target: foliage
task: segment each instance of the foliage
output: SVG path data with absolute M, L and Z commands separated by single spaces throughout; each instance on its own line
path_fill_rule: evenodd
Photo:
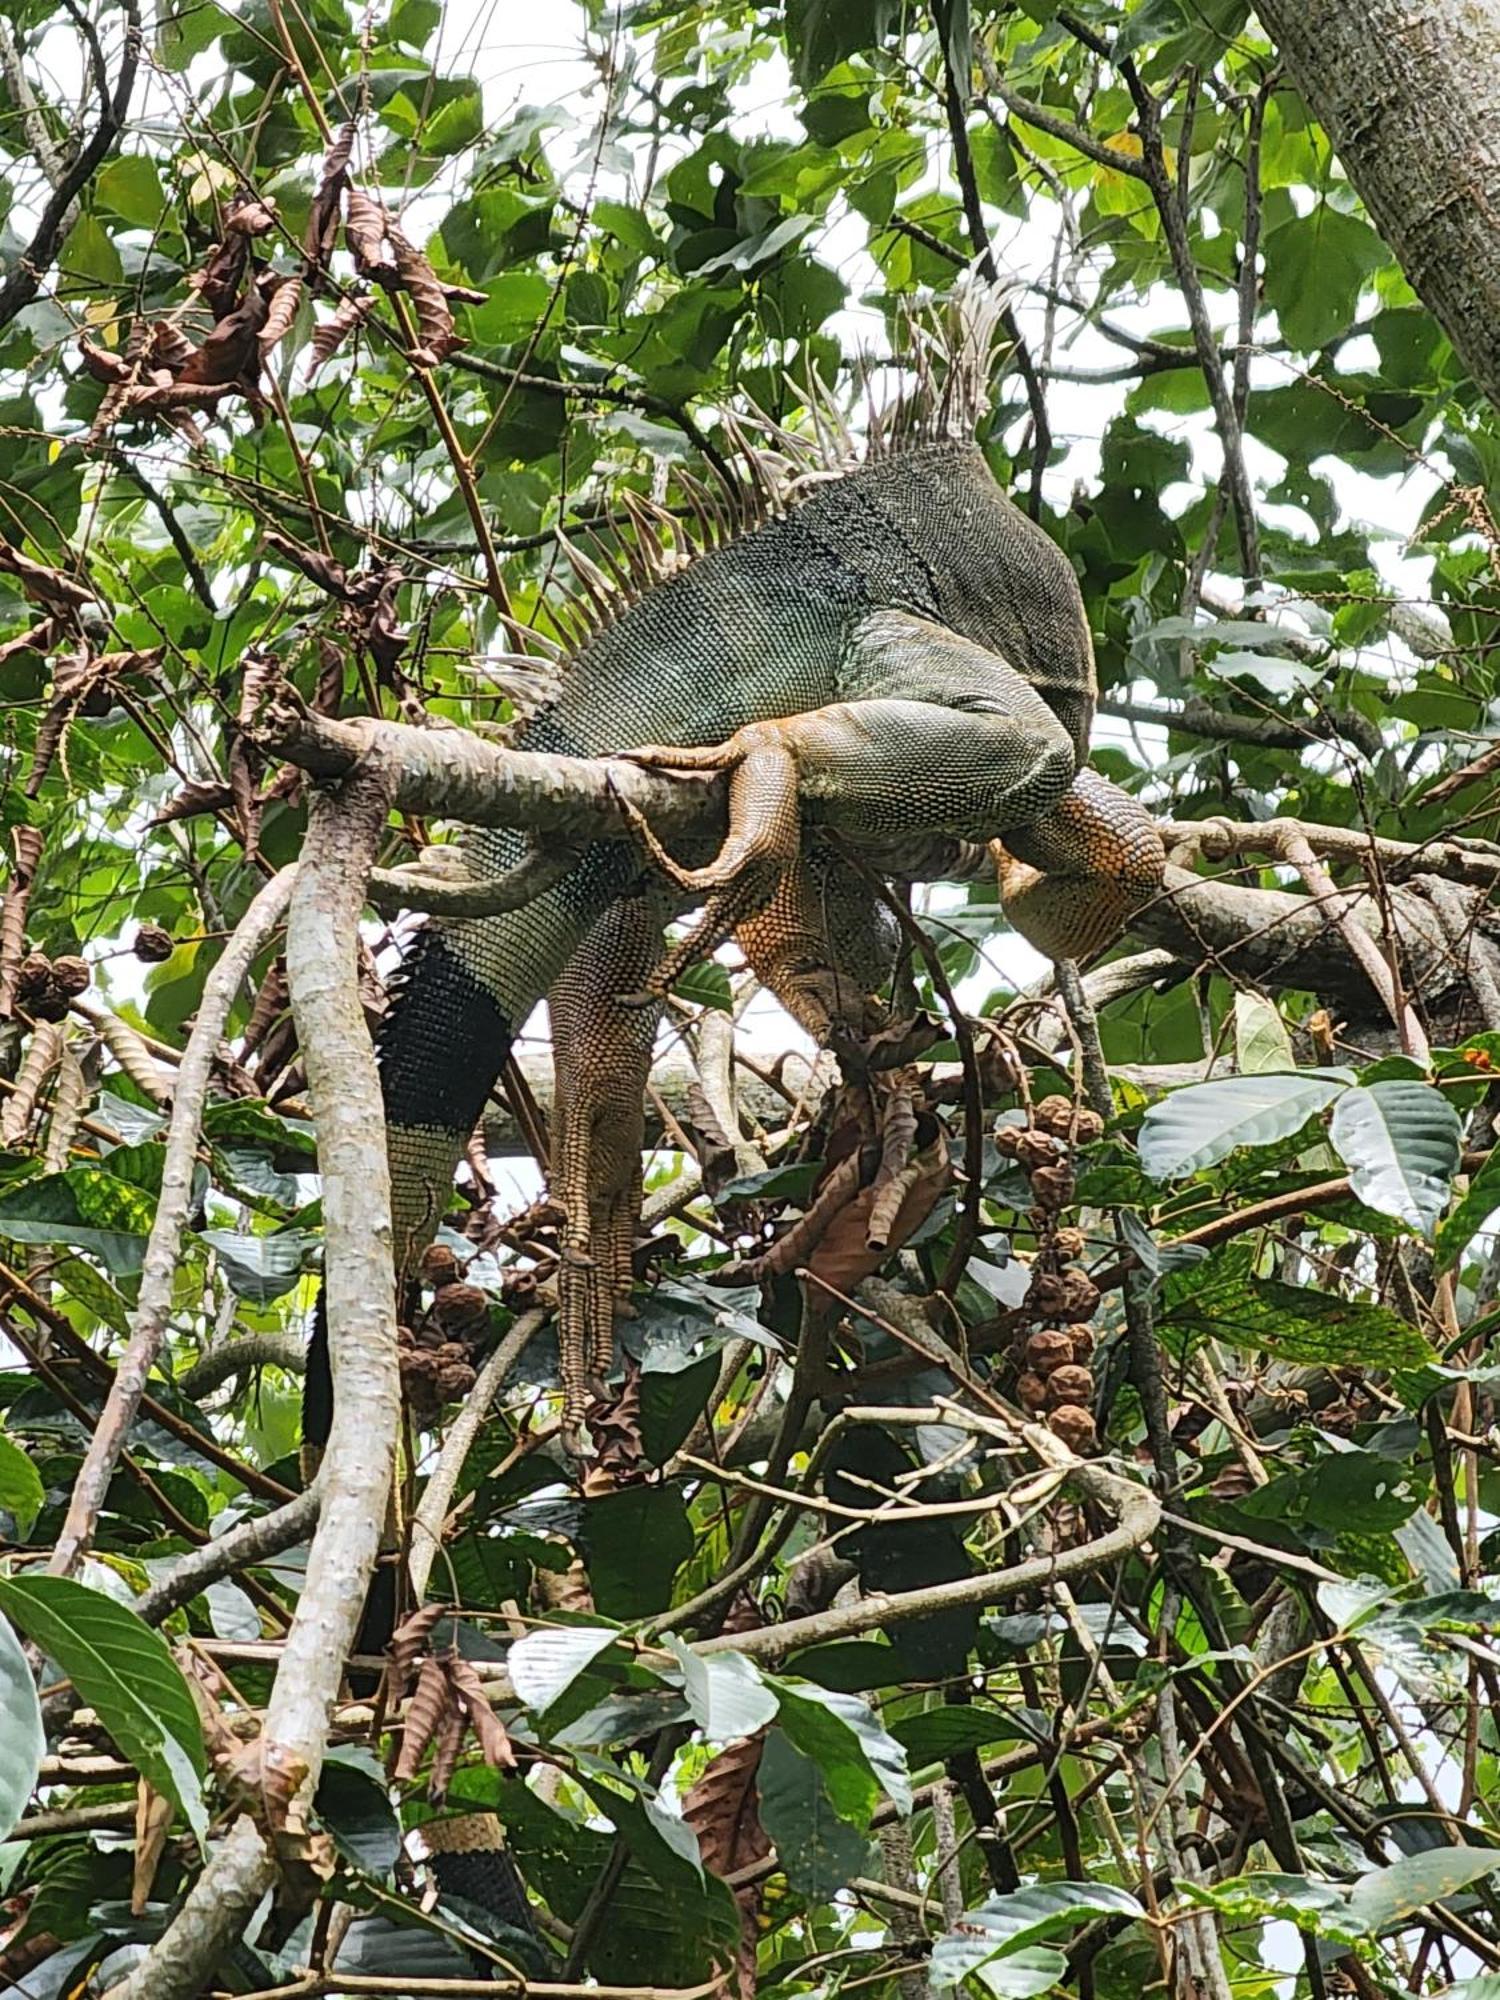
M 506 46 L 434 0 L 161 1 L 126 124 L 44 245 L 48 196 L 98 115 L 96 74 L 127 62 L 127 13 L 18 1 L 0 22 L 0 282 L 32 259 L 47 281 L 0 323 L 0 679 L 8 881 L 0 917 L 0 1529 L 0 1812 L 8 1916 L 3 1991 L 103 1990 L 157 1936 L 235 1811 L 278 1825 L 276 1907 L 213 1985 L 281 1989 L 354 1911 L 341 1968 L 424 1982 L 522 1962 L 531 1977 L 698 1989 L 720 1969 L 746 1994 L 1121 1994 L 1213 1964 L 1246 1989 L 1435 1990 L 1500 1960 L 1496 1833 L 1495 1161 L 1492 888 L 1500 801 L 1479 746 L 1494 732 L 1500 432 L 1238 0 L 997 4 L 684 0 L 570 15 L 587 57 L 555 104 L 515 93 Z M 169 1341 L 75 1580 L 44 1574 L 133 1312 L 163 1176 L 165 1110 L 206 978 L 260 883 L 300 850 L 307 780 L 268 761 L 254 729 L 257 689 L 280 674 L 317 713 L 504 726 L 648 497 L 710 531 L 741 415 L 809 437 L 815 376 L 858 415 L 862 348 L 876 399 L 912 364 L 912 311 L 1005 254 L 1020 281 L 983 449 L 1077 571 L 1100 664 L 1099 767 L 1150 802 L 1199 876 L 1149 912 L 1098 1026 L 1031 1001 L 987 878 L 926 895 L 892 1003 L 916 1090 L 962 1172 L 859 1307 L 836 1321 L 810 1415 L 789 1386 L 804 1313 L 790 1275 L 731 1272 L 808 1212 L 849 1134 L 741 1017 L 742 967 L 701 967 L 681 985 L 652 1199 L 663 1228 L 585 1470 L 557 1439 L 555 1344 L 533 1337 L 472 1445 L 388 1714 L 352 1707 L 306 1811 L 246 1750 L 303 1577 L 301 1548 L 246 1562 L 148 1625 L 132 1606 L 186 1556 L 297 1487 L 295 1406 L 322 1231 L 314 1145 L 279 950 L 260 954 L 217 1062 L 171 1301 Z M 463 1170 L 442 1237 L 477 1295 L 458 1339 L 440 1295 L 411 1334 L 406 1500 L 418 1502 L 473 1375 L 557 1264 L 529 1159 L 494 1191 Z M 1095 1490 L 1027 1457 L 1015 1408 L 1163 1492 L 1169 1519 L 1142 1547 L 981 1606 L 962 1589 L 1039 1551 L 1062 1559 L 1112 1526 Z M 446 1809 L 493 1813 L 544 1922 L 534 1936 L 451 1891 L 422 1907 L 402 1841 Z M 725 1021 L 739 1024 L 745 1131 L 725 1134 L 705 1083 Z M 1342 900 L 1276 843 L 1281 819 L 1387 843 L 1319 846 Z M 1389 1005 L 1350 953 L 1348 926 L 1406 946 Z M 360 992 L 378 1020 L 398 939 L 371 922 Z M 524 1154 L 533 1128 L 514 1094 L 489 1131 L 496 1160 Z M 1084 1057 L 1113 1066 L 1108 1126 L 1087 1105 Z M 391 823 L 383 864 L 410 861 L 432 829 Z M 803 1617 L 788 1656 L 757 1652 L 768 1630 Z M 948 1586 L 919 1616 L 886 1616 L 891 1600 Z

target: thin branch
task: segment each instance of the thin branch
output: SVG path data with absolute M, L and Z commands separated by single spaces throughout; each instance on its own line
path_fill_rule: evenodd
M 0 287 L 0 329 L 9 324 L 36 296 L 69 227 L 75 201 L 109 153 L 125 123 L 134 89 L 141 48 L 141 33 L 138 0 L 121 0 L 127 23 L 119 79 L 112 94 L 101 87 L 100 115 L 96 128 L 55 184 L 29 243 Z M 91 67 L 97 79 L 104 65 L 93 24 L 75 13 L 75 18 L 90 47 Z
M 168 1573 L 154 1582 L 132 1607 L 146 1623 L 156 1625 L 213 1583 L 238 1570 L 259 1564 L 305 1540 L 315 1526 L 319 1509 L 318 1489 L 312 1487 L 278 1509 L 241 1522 L 213 1540 L 179 1559 Z
M 71 1493 L 66 1518 L 48 1563 L 49 1574 L 68 1576 L 91 1544 L 98 1517 L 166 1332 L 180 1256 L 181 1239 L 190 1213 L 201 1123 L 212 1071 L 231 1006 L 249 967 L 286 910 L 296 871 L 287 867 L 261 888 L 205 983 L 199 1010 L 178 1070 L 162 1166 L 161 1190 L 147 1245 L 130 1339 L 117 1365 L 108 1396 Z

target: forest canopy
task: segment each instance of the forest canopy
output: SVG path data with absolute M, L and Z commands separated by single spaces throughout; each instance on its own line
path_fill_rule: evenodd
M 1496 1483 L 1500 796 L 1493 661 L 1500 641 L 1500 174 L 1492 154 L 1498 7 L 1278 0 L 808 0 L 477 8 L 446 0 L 9 0 L 0 37 L 0 1996 L 573 1993 L 799 1996 L 1431 1995 L 1487 2000 L 1500 1965 L 1500 1489 Z M 578 1444 L 563 1416 L 554 1315 L 569 1244 L 543 1182 L 570 1074 L 553 1075 L 544 1013 L 528 1024 L 466 1149 L 414 1288 L 393 1284 L 385 1129 L 372 1056 L 424 922 L 490 908 L 458 829 L 521 827 L 540 878 L 592 842 L 690 844 L 723 819 L 723 782 L 513 747 L 581 637 L 684 563 L 796 505 L 944 391 L 944 331 L 980 300 L 993 322 L 977 439 L 991 472 L 1076 576 L 1099 675 L 1092 764 L 1155 820 L 1166 880 L 1102 954 L 1048 964 L 1006 926 L 989 849 L 898 838 L 864 868 L 896 961 L 861 1043 L 819 1053 L 732 944 L 675 981 L 655 1048 L 631 1312 Z M 321 1471 L 299 1446 L 307 1338 L 325 1281 L 337 1426 Z M 372 1568 L 395 1609 L 383 1633 L 360 1621 Z

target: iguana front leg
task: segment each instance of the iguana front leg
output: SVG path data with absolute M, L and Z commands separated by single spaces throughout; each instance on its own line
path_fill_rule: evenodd
M 1110 943 L 1137 910 L 1161 891 L 1166 859 L 1154 822 L 1138 802 L 1095 772 L 1085 769 L 1050 814 L 994 843 L 1002 903 L 1008 921 L 1050 959 L 1087 957 Z
M 565 1433 L 574 1433 L 612 1365 L 614 1313 L 632 1286 L 631 1260 L 641 1204 L 644 1100 L 660 1008 L 626 1005 L 620 997 L 645 983 L 662 950 L 662 917 L 650 898 L 638 896 L 617 902 L 595 923 L 549 993 L 555 1072 L 551 1194 L 563 1213 L 557 1327 L 563 1386 Z

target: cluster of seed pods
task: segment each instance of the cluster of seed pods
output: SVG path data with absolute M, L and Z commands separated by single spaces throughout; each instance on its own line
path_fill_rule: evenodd
M 1028 1125 L 1001 1124 L 994 1133 L 998 1150 L 1026 1169 L 1032 1194 L 1031 1220 L 1039 1239 L 1014 1350 L 1017 1400 L 1031 1413 L 1043 1415 L 1050 1428 L 1075 1451 L 1085 1451 L 1095 1444 L 1092 1318 L 1101 1299 L 1098 1289 L 1076 1261 L 1084 1249 L 1083 1231 L 1060 1220 L 1074 1200 L 1073 1148 L 1099 1138 L 1104 1124 L 1096 1113 L 1057 1093 L 1032 1106 Z

